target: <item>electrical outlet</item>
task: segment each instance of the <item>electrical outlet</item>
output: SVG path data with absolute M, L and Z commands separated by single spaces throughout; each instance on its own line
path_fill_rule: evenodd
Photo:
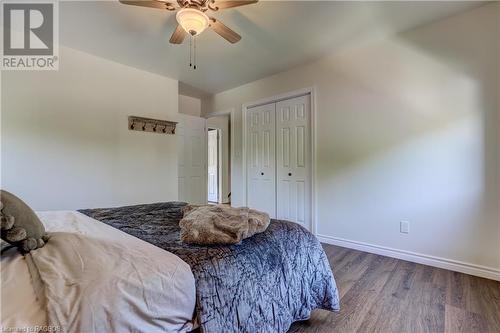
M 400 233 L 408 234 L 409 233 L 410 223 L 411 222 L 407 221 L 403 220 L 404 221 L 400 221 Z

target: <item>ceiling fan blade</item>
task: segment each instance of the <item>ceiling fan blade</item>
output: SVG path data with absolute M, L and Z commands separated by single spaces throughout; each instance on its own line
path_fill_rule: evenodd
M 209 26 L 210 24 L 210 26 L 215 32 L 228 41 L 233 44 L 241 40 L 241 36 L 229 28 L 219 21 L 214 18 L 210 18 Z
M 144 7 L 160 9 L 172 11 L 176 9 L 174 5 L 171 3 L 166 1 L 150 0 L 134 0 L 136 1 L 128 0 L 119 0 L 120 3 L 127 5 L 131 5 Z
M 215 4 L 210 5 L 213 7 L 218 9 L 215 9 L 215 10 L 231 8 L 248 5 L 253 4 L 258 2 L 258 0 L 215 0 Z
M 184 39 L 187 34 L 183 28 L 179 25 L 178 24 L 170 39 L 170 43 L 175 44 L 182 44 L 182 43 Z

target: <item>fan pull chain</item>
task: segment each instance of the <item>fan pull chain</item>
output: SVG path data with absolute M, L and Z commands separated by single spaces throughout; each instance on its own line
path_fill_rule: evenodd
M 197 67 L 196 51 L 196 35 L 194 38 L 194 69 L 198 68 Z
M 196 38 L 197 40 L 196 36 L 194 36 L 190 35 L 189 56 L 190 59 L 188 60 L 190 61 L 189 66 L 191 68 L 197 69 L 197 61 L 196 50 L 197 48 L 196 43 L 197 45 Z
M 190 62 L 189 67 L 192 67 L 192 42 L 193 38 L 190 34 L 190 39 L 189 52 Z

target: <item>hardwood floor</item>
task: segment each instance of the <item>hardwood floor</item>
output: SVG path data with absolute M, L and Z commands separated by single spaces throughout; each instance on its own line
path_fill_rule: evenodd
M 500 332 L 500 282 L 381 256 L 325 244 L 323 244 L 334 273 L 341 299 L 341 309 L 339 314 L 321 310 L 315 310 L 309 321 L 294 323 L 288 333 L 362 332 L 379 332 L 388 333 L 419 332 L 446 333 Z

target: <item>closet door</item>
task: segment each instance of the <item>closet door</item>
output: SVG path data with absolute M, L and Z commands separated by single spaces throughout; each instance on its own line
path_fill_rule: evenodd
M 275 177 L 276 173 L 275 166 L 275 109 L 276 103 L 265 105 L 247 109 L 247 203 L 249 207 L 266 212 L 273 218 L 276 216 L 276 184 Z
M 276 127 L 277 173 L 277 218 L 292 221 L 300 224 L 307 228 L 310 226 L 310 204 L 311 200 L 310 187 L 311 157 L 310 146 L 310 96 L 308 95 L 282 101 L 277 103 L 276 108 Z

